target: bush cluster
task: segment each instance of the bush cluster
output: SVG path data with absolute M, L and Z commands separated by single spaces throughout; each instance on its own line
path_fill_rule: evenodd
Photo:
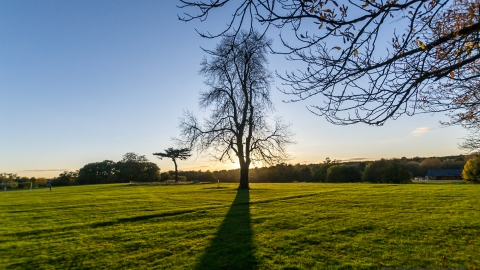
M 480 184 L 480 157 L 479 157 L 468 160 L 463 169 L 462 174 L 463 179 L 468 183 L 473 183 Z

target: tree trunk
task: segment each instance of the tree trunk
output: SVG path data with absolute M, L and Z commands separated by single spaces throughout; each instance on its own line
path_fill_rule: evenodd
M 240 182 L 239 189 L 249 189 L 249 183 L 248 179 L 249 165 L 245 163 L 242 162 L 240 166 Z
M 173 160 L 175 167 L 175 182 L 178 182 L 178 175 L 177 164 L 175 159 L 173 159 Z

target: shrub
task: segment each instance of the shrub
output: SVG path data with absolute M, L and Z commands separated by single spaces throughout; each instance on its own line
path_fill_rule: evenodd
M 360 182 L 361 180 L 361 175 L 360 170 L 356 167 L 354 166 L 336 165 L 329 168 L 328 167 L 327 174 L 327 182 L 334 183 L 339 183 Z
M 479 157 L 472 159 L 468 160 L 463 169 L 462 174 L 463 179 L 468 183 L 480 183 L 480 157 Z
M 169 172 L 162 172 L 160 175 L 160 181 L 174 180 L 172 179 L 174 179 L 174 175 L 173 177 Z

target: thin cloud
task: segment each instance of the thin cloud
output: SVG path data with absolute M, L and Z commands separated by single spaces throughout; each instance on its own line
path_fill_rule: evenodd
M 65 171 L 69 171 L 69 169 L 44 169 L 42 170 L 22 170 L 25 172 L 52 172 L 63 171 L 61 172 Z
M 342 161 L 358 161 L 369 160 L 369 158 L 357 157 L 352 158 L 342 159 Z
M 428 132 L 434 128 L 430 127 L 418 127 L 420 128 L 416 128 L 412 133 L 413 136 L 419 136 L 427 132 Z

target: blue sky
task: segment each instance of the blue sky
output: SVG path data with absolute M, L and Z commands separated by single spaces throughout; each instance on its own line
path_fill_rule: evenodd
M 158 160 L 151 154 L 175 145 L 170 138 L 178 135 L 178 118 L 182 116 L 184 110 L 198 111 L 198 91 L 207 89 L 198 71 L 205 53 L 199 47 L 212 48 L 217 42 L 200 38 L 194 29 L 219 29 L 226 21 L 216 16 L 204 23 L 197 22 L 185 23 L 178 20 L 176 15 L 182 11 L 176 8 L 177 1 L 19 1 L 0 1 L 0 127 L 0 172 L 16 173 L 23 176 L 55 176 L 64 170 L 76 170 L 88 163 L 107 159 L 117 161 L 127 152 L 136 152 L 157 163 L 163 171 L 173 169 L 173 162 L 166 160 Z M 301 102 L 285 104 L 281 101 L 287 98 L 274 88 L 281 82 L 277 79 L 271 93 L 278 113 L 291 123 L 297 143 L 288 148 L 294 158 L 291 163 L 314 163 L 323 161 L 327 157 L 334 159 L 365 158 L 371 159 L 400 157 L 453 155 L 462 153 L 456 147 L 466 133 L 461 127 L 440 127 L 438 120 L 448 120 L 443 114 L 406 116 L 377 128 L 365 125 L 335 126 L 308 112 L 305 107 L 322 101 L 317 97 Z M 198 157 L 179 163 L 180 169 L 232 169 L 236 164 L 223 164 Z M 269 58 L 271 71 L 283 72 L 292 68 L 292 63 L 285 61 L 282 56 L 274 55 Z

